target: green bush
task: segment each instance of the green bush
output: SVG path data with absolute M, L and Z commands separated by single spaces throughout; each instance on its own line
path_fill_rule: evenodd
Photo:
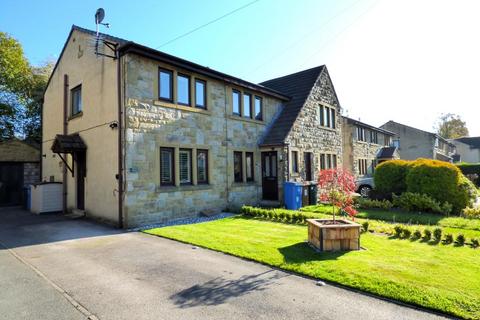
M 363 232 L 368 232 L 369 227 L 369 223 L 370 222 L 366 221 L 362 223 L 362 228 Z
M 396 225 L 394 228 L 394 233 L 395 237 L 400 238 L 402 235 L 403 231 L 403 227 L 400 225 Z
M 455 243 L 460 246 L 463 246 L 464 245 L 466 240 L 464 235 L 462 234 L 458 234 L 456 238 Z
M 355 201 L 359 208 L 364 209 L 379 209 L 390 210 L 393 206 L 393 205 L 390 201 L 386 200 L 375 200 L 359 197 L 355 199 Z
M 474 248 L 478 248 L 480 245 L 479 240 L 477 239 L 472 239 L 471 242 L 471 247 Z
M 440 228 L 435 228 L 433 232 L 433 236 L 435 241 L 439 242 L 441 240 L 442 236 L 442 229 Z
M 427 241 L 431 240 L 432 234 L 431 230 L 427 229 L 424 229 L 423 234 L 423 238 L 426 242 Z
M 476 192 L 474 185 L 461 172 L 455 165 L 442 161 L 426 159 L 417 159 L 410 164 L 406 178 L 407 192 L 425 194 L 441 203 L 447 202 L 451 203 L 455 212 L 459 212 L 464 208 L 468 206 L 473 198 Z
M 375 169 L 374 177 L 375 187 L 378 191 L 387 194 L 396 193 L 394 194 L 398 194 L 407 191 L 406 178 L 411 162 L 403 160 L 392 160 L 381 163 Z
M 427 195 L 423 194 L 413 193 L 409 192 L 405 192 L 399 196 L 393 195 L 393 205 L 407 211 L 411 211 L 415 212 L 419 211 L 423 212 L 427 212 L 442 213 L 448 215 L 451 211 L 451 205 L 448 203 L 441 204 Z
M 422 233 L 421 231 L 417 229 L 418 230 L 415 230 L 412 236 L 412 239 L 416 240 L 421 238 L 422 237 Z
M 472 208 L 473 207 L 468 207 L 462 210 L 462 216 L 469 219 L 480 219 L 480 207 Z
M 461 171 L 464 175 L 471 174 L 475 174 L 480 175 L 480 163 L 467 163 L 461 162 L 463 163 L 456 163 L 456 165 Z
M 446 234 L 443 241 L 444 244 L 451 244 L 453 242 L 453 238 L 452 234 Z
M 409 239 L 410 238 L 412 234 L 411 230 L 410 230 L 406 228 L 404 228 L 402 234 L 402 236 L 401 237 L 405 239 Z

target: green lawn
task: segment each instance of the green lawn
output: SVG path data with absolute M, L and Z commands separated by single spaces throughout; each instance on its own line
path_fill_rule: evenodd
M 480 319 L 480 251 L 465 247 L 455 247 L 451 245 L 433 245 L 407 240 L 399 240 L 376 234 L 362 234 L 361 245 L 367 250 L 335 253 L 316 253 L 306 244 L 307 230 L 305 226 L 265 221 L 238 216 L 199 224 L 176 226 L 146 230 L 147 233 L 177 240 L 216 250 L 310 276 L 338 283 L 347 286 L 390 298 L 434 309 L 457 316 L 472 319 Z

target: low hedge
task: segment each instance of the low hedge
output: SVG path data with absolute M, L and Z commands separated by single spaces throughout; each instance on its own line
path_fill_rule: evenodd
M 414 193 L 408 192 L 404 192 L 399 196 L 393 195 L 393 204 L 394 206 L 410 212 L 430 212 L 443 214 L 448 215 L 452 212 L 452 205 L 447 202 L 441 203 L 435 200 L 431 197 L 427 195 L 423 194 Z
M 384 162 L 377 166 L 374 176 L 376 187 L 380 192 L 389 193 L 400 194 L 408 192 L 427 195 L 437 201 L 443 203 L 447 202 L 451 204 L 455 213 L 459 213 L 475 199 L 478 193 L 473 183 L 464 176 L 458 167 L 450 163 L 436 160 L 426 159 L 418 159 L 413 161 L 395 160 Z
M 464 175 L 469 174 L 475 174 L 480 175 L 480 163 L 466 163 L 460 162 L 462 163 L 457 163 L 456 165 L 461 171 Z
M 260 208 L 249 206 L 243 206 L 241 209 L 241 213 L 244 215 L 259 218 L 275 221 L 281 222 L 292 223 L 305 224 L 307 219 L 314 218 L 314 216 L 298 211 L 276 208 L 272 209 Z

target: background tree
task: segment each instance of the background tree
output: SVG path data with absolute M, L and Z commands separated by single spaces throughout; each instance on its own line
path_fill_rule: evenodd
M 40 142 L 41 138 L 40 127 L 40 120 L 41 106 L 43 94 L 48 78 L 52 71 L 53 63 L 48 62 L 39 67 L 32 67 L 29 63 L 25 56 L 21 45 L 17 40 L 5 33 L 0 31 L 0 140 L 8 139 L 17 136 L 21 138 L 30 139 Z
M 437 134 L 444 138 L 449 139 L 453 139 L 469 135 L 468 129 L 466 126 L 466 122 L 462 120 L 460 116 L 452 113 L 447 113 L 440 116 L 437 124 L 436 129 Z

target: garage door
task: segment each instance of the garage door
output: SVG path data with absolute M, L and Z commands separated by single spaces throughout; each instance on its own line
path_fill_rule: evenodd
M 0 206 L 6 206 L 17 205 L 21 204 L 22 200 L 23 178 L 23 163 L 4 163 L 0 162 Z

